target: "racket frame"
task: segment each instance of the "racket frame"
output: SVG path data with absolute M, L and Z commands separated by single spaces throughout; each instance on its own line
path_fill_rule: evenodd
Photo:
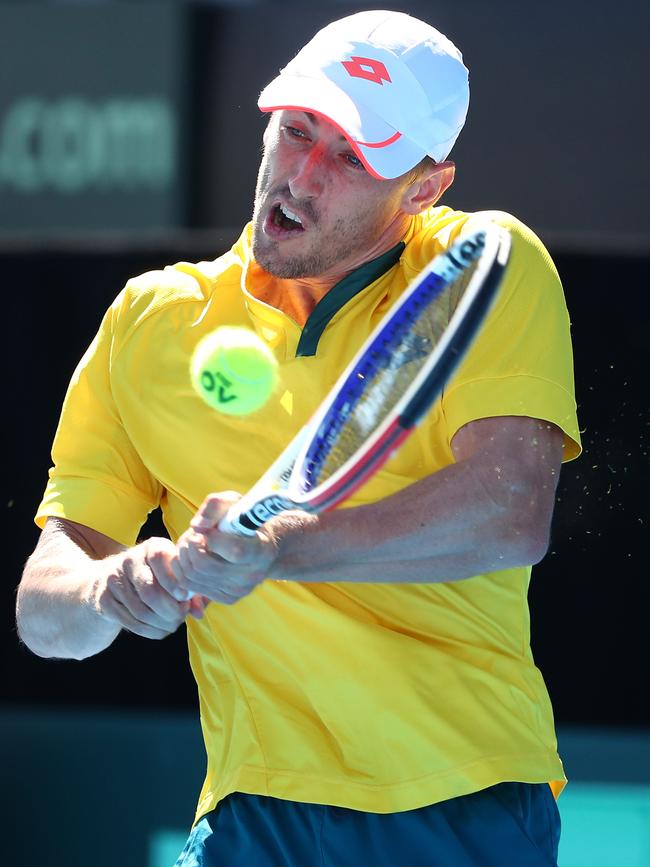
M 289 509 L 317 513 L 332 509 L 356 490 L 389 459 L 433 405 L 467 351 L 493 304 L 510 253 L 510 237 L 506 230 L 493 224 L 488 224 L 458 241 L 448 250 L 435 257 L 400 297 L 355 355 L 312 417 L 248 493 L 230 509 L 220 525 L 220 529 L 252 536 L 268 519 Z M 310 487 L 303 472 L 317 441 L 327 436 L 323 428 L 335 406 L 357 375 L 363 360 L 416 295 L 433 291 L 426 283 L 435 280 L 434 296 L 442 293 L 446 287 L 478 258 L 478 265 L 445 329 L 426 362 L 388 415 L 357 451 L 322 484 Z

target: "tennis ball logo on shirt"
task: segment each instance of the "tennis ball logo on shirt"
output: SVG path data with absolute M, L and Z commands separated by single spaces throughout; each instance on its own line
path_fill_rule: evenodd
M 269 348 L 254 332 L 242 327 L 223 326 L 207 336 L 199 343 L 193 355 L 191 365 L 191 379 L 194 389 L 205 402 L 215 410 L 228 415 L 247 415 L 261 408 L 271 396 L 277 382 L 277 361 Z

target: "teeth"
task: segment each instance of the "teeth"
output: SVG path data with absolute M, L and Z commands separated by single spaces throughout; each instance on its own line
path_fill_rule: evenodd
M 296 222 L 301 225 L 302 225 L 301 219 L 282 204 L 279 204 L 279 207 L 284 216 Z

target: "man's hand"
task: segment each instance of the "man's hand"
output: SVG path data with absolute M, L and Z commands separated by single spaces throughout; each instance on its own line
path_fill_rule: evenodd
M 277 546 L 271 533 L 260 530 L 255 536 L 247 537 L 221 532 L 218 525 L 231 505 L 239 499 L 239 495 L 231 492 L 212 494 L 205 499 L 191 523 L 190 527 L 178 540 L 178 559 L 172 566 L 178 584 L 186 590 L 223 604 L 233 604 L 253 591 L 265 578 L 271 565 L 277 556 Z
M 187 594 L 180 591 L 172 567 L 177 551 L 172 542 L 163 538 L 151 538 L 141 544 L 97 562 L 98 576 L 92 586 L 89 602 L 97 613 L 127 630 L 143 637 L 154 639 L 161 639 L 174 632 L 189 614 L 201 619 L 207 601 L 199 595 L 186 602 Z

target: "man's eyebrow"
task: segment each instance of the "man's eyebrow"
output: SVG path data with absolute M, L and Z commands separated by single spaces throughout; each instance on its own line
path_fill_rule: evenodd
M 320 122 L 320 118 L 312 112 L 306 111 L 304 113 L 311 123 L 318 126 Z M 342 141 L 347 142 L 346 138 L 342 133 L 339 137 Z

